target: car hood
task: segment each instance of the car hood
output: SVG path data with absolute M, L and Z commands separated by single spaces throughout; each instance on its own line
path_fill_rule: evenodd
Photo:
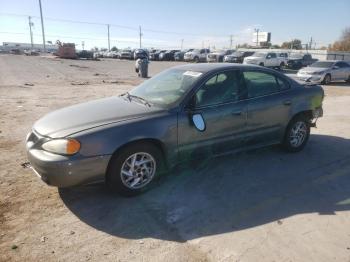
M 120 97 L 108 97 L 110 98 L 105 98 L 71 106 L 51 112 L 40 119 L 34 124 L 33 129 L 41 135 L 54 138 L 65 137 L 78 132 L 99 126 L 145 117 L 145 116 L 158 111 L 163 110 L 154 106 L 150 107 L 133 101 L 129 101 Z
M 304 68 L 300 70 L 299 71 L 299 72 L 308 73 L 324 72 L 330 69 L 325 68 L 315 67 L 307 67 L 305 68 Z

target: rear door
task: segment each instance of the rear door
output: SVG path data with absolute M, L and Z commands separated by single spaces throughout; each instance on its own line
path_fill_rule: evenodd
M 278 141 L 282 138 L 289 118 L 292 102 L 293 102 L 290 97 L 290 86 L 287 80 L 270 72 L 259 71 L 257 70 L 244 70 L 243 75 L 247 89 L 248 112 L 247 117 L 247 145 L 264 144 L 269 144 Z
M 269 67 L 273 67 L 279 65 L 279 59 L 277 57 L 276 53 L 268 53 L 266 57 L 266 61 L 265 66 Z

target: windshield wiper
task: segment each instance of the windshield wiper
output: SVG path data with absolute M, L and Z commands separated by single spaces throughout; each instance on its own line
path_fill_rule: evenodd
M 127 92 L 123 95 L 126 95 L 130 102 L 133 99 L 131 98 L 135 99 L 139 100 L 139 101 L 148 106 L 151 107 L 151 103 L 142 97 L 130 94 L 131 93 Z

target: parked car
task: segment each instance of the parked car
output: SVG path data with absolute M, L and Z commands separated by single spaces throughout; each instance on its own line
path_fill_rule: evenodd
M 298 79 L 303 81 L 315 83 L 329 84 L 333 81 L 345 81 L 350 83 L 350 64 L 344 61 L 317 61 L 309 66 L 301 69 L 298 71 L 297 76 Z
M 315 118 L 322 116 L 322 104 L 324 93 L 320 86 L 312 86 L 307 88 L 277 71 L 257 66 L 244 66 L 236 64 L 194 64 L 174 67 L 161 73 L 122 95 L 97 100 L 61 109 L 50 113 L 37 121 L 26 139 L 27 154 L 31 167 L 47 184 L 59 187 L 73 186 L 99 180 L 105 180 L 108 186 L 123 194 L 132 195 L 142 192 L 163 172 L 189 158 L 195 161 L 208 154 L 210 158 L 218 155 L 275 144 L 282 144 L 286 150 L 293 152 L 302 151 L 308 140 L 311 127 L 315 126 Z
M 276 52 L 256 52 L 251 56 L 244 58 L 243 63 L 244 64 L 253 64 L 268 67 L 276 68 L 280 68 L 284 66 L 284 60 L 279 57 Z
M 24 54 L 27 56 L 39 56 L 40 54 L 40 52 L 36 50 L 32 49 L 34 50 L 24 50 Z
M 230 55 L 226 55 L 224 58 L 224 62 L 235 63 L 243 63 L 244 58 L 247 57 L 248 57 L 254 54 L 254 51 L 236 51 Z
M 195 49 L 186 49 L 188 50 L 180 51 L 176 52 L 174 55 L 175 61 L 183 61 L 184 59 L 184 55 L 186 52 L 190 52 L 194 50 Z
M 129 59 L 129 60 L 133 59 L 133 54 L 131 50 L 129 49 L 126 49 L 122 50 L 119 54 L 120 57 L 118 58 L 123 59 Z
M 311 54 L 292 53 L 289 58 L 287 63 L 287 67 L 293 69 L 299 69 L 306 66 L 310 65 L 319 60 L 317 59 L 313 59 L 311 55 Z
M 207 55 L 207 62 L 223 62 L 226 55 L 228 55 L 232 54 L 235 50 L 216 50 L 218 51 L 213 51 Z
M 157 61 L 159 61 L 159 58 L 160 54 L 161 54 L 167 51 L 168 50 L 158 50 L 152 54 L 150 54 L 150 60 Z
M 147 50 L 143 49 L 136 49 L 133 54 L 133 57 L 135 60 L 141 58 L 141 59 L 144 58 L 148 58 L 149 56 L 149 54 Z
M 184 61 L 193 61 L 197 63 L 200 62 L 206 62 L 207 56 L 210 52 L 210 50 L 208 49 L 202 48 L 204 49 L 195 49 L 191 51 L 185 53 L 184 57 Z
M 78 52 L 77 51 L 77 56 L 78 58 L 89 59 L 94 59 L 94 53 L 92 51 L 82 50 Z
M 164 61 L 175 61 L 175 57 L 174 56 L 176 52 L 179 52 L 179 50 L 169 50 L 165 52 L 164 52 L 159 55 L 159 60 Z

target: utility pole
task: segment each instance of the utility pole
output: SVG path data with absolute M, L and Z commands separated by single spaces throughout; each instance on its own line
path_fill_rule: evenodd
M 30 32 L 31 46 L 32 50 L 34 46 L 33 42 L 33 39 L 32 26 L 34 26 L 34 24 L 35 23 L 31 22 L 31 16 L 28 17 L 29 21 L 29 26 Z
M 142 33 L 141 26 L 139 26 L 139 46 L 141 49 L 142 45 Z
M 43 41 L 43 45 L 44 53 L 46 53 L 45 32 L 44 28 L 44 24 L 42 10 L 41 0 L 39 0 L 39 5 L 40 11 L 41 21 L 42 33 Z
M 230 49 L 232 49 L 233 43 L 233 35 L 230 35 Z
M 107 24 L 108 36 L 108 51 L 110 51 L 110 26 L 111 25 Z
M 256 29 L 253 30 L 256 32 L 256 46 L 260 45 L 259 44 L 259 40 L 258 35 L 259 37 L 259 32 L 260 30 L 256 28 Z
M 82 44 L 82 50 L 84 50 L 85 42 L 83 40 L 81 44 Z
M 184 39 L 181 39 L 181 50 L 183 50 L 183 47 Z

